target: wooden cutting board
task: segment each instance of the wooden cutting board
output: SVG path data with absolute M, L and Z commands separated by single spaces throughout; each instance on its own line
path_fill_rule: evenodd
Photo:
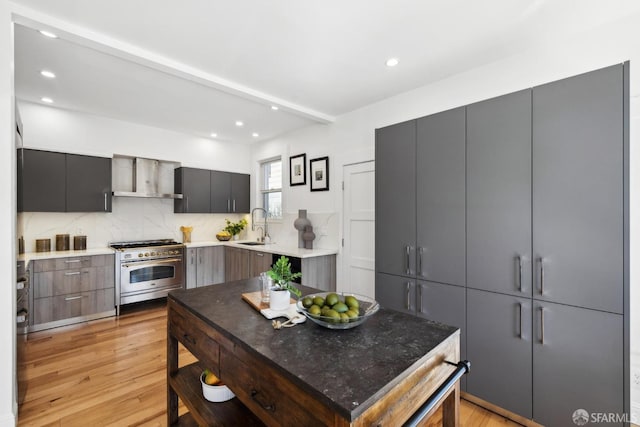
M 247 302 L 255 309 L 260 312 L 261 310 L 269 308 L 269 304 L 262 302 L 262 291 L 254 291 L 256 292 L 245 293 L 241 294 L 243 300 Z M 291 305 L 296 302 L 292 297 L 290 300 Z

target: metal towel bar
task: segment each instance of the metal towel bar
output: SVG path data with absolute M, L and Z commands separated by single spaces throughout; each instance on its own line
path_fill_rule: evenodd
M 445 361 L 445 363 L 456 366 L 455 370 L 446 380 L 429 398 L 403 425 L 403 427 L 414 427 L 419 425 L 423 420 L 440 401 L 462 376 L 470 371 L 471 363 L 466 360 L 456 363 Z

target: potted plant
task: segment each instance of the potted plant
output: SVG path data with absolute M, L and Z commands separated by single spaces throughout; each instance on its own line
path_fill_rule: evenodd
M 291 282 L 303 275 L 299 272 L 294 274 L 291 270 L 291 264 L 289 260 L 286 256 L 281 256 L 267 273 L 274 283 L 273 287 L 270 291 L 270 308 L 274 310 L 285 310 L 289 308 L 290 302 L 290 292 L 299 297 L 301 296 L 301 291 Z
M 233 236 L 234 240 L 237 240 L 238 237 L 237 237 L 240 232 L 246 227 L 248 223 L 246 219 L 242 218 L 239 222 L 235 223 L 232 222 L 227 219 L 225 219 L 227 225 L 226 226 L 223 230 L 227 232 Z

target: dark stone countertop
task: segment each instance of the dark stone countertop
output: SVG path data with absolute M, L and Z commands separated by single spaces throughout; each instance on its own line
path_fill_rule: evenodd
M 317 325 L 309 320 L 294 327 L 275 330 L 269 321 L 240 297 L 242 293 L 260 290 L 259 278 L 249 280 L 232 282 L 193 289 L 173 291 L 169 297 L 189 309 L 211 326 L 237 345 L 241 345 L 247 350 L 264 357 L 279 371 L 304 390 L 315 396 L 348 419 L 354 419 L 412 371 L 411 367 L 452 334 L 459 333 L 458 329 L 411 315 L 391 310 L 381 309 L 363 324 L 349 330 L 330 330 Z M 304 295 L 319 291 L 315 289 L 300 286 Z

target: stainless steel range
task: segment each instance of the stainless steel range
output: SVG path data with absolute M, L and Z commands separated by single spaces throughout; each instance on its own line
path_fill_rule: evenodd
M 116 250 L 116 264 L 115 268 L 116 280 L 116 292 L 117 314 L 120 314 L 120 305 L 163 297 L 167 295 L 169 291 L 184 287 L 184 245 L 169 239 L 152 240 L 129 242 L 114 242 L 109 245 Z

